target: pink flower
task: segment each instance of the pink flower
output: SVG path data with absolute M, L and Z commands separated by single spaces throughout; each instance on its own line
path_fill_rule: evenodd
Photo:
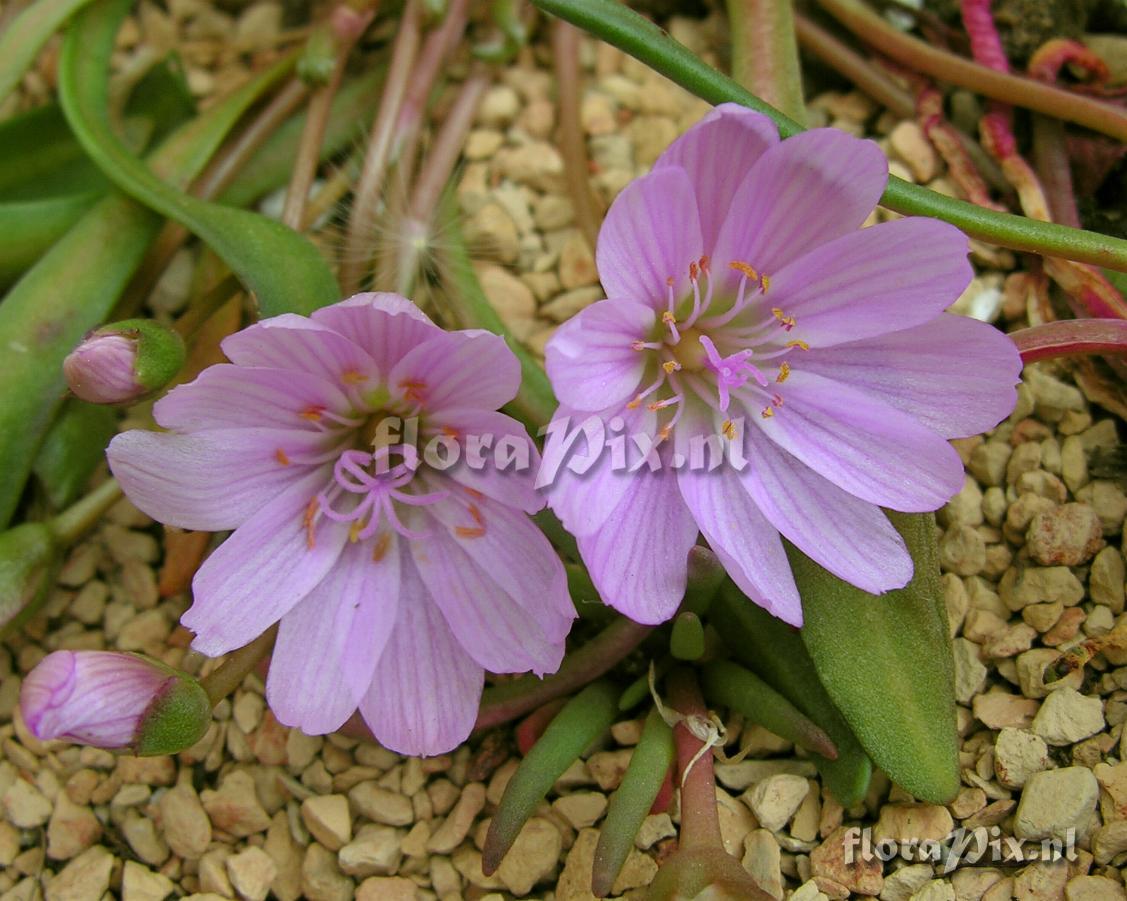
M 913 567 L 905 545 L 880 508 L 926 512 L 942 506 L 963 485 L 963 464 L 946 439 L 976 434 L 993 426 L 1013 408 L 1021 362 L 1010 340 L 986 324 L 944 313 L 972 279 L 965 236 L 950 224 L 912 217 L 861 229 L 885 188 L 889 167 L 877 145 L 831 129 L 814 129 L 782 142 L 768 118 L 728 103 L 715 109 L 664 153 L 650 174 L 632 183 L 616 198 L 599 235 L 596 264 L 609 299 L 593 304 L 562 327 L 547 348 L 547 367 L 564 415 L 574 423 L 594 414 L 607 423 L 620 416 L 627 430 L 658 443 L 653 466 L 623 472 L 606 453 L 583 476 L 562 467 L 548 502 L 578 539 L 580 551 L 604 600 L 640 623 L 661 623 L 675 612 L 686 585 L 686 555 L 701 532 L 745 594 L 774 614 L 796 626 L 802 622 L 801 604 L 779 533 L 826 569 L 874 594 L 907 584 Z M 689 464 L 708 438 L 738 446 L 748 466 L 723 465 L 711 472 Z M 558 468 L 567 444 L 549 441 L 544 466 Z
M 46 656 L 23 680 L 20 698 L 21 712 L 30 731 L 41 740 L 62 739 L 113 749 L 136 747 L 144 718 L 180 680 L 176 674 L 139 656 L 125 653 L 86 651 L 56 651 Z
M 123 335 L 95 335 L 87 339 L 66 357 L 63 364 L 64 375 L 71 390 L 77 397 L 90 403 L 105 404 L 129 403 L 143 396 L 147 391 L 138 381 L 135 373 L 136 343 Z
M 233 364 L 213 366 L 157 403 L 154 417 L 169 433 L 134 431 L 117 436 L 108 450 L 112 470 L 133 502 L 156 519 L 185 528 L 234 532 L 203 564 L 193 581 L 194 603 L 181 621 L 196 633 L 194 648 L 215 657 L 245 644 L 281 620 L 267 683 L 267 698 L 280 721 L 310 733 L 331 732 L 358 708 L 380 743 L 407 755 L 445 753 L 466 738 L 473 726 L 485 671 L 549 673 L 559 667 L 573 614 L 561 561 L 526 515 L 544 504 L 532 489 L 536 453 L 522 426 L 494 410 L 516 395 L 520 366 L 501 338 L 481 331 L 445 332 L 398 294 L 360 294 L 306 317 L 282 314 L 228 337 L 221 346 Z M 445 442 L 467 452 L 476 436 L 523 449 L 531 464 L 525 471 L 461 464 L 451 468 L 402 439 L 417 416 L 419 443 Z

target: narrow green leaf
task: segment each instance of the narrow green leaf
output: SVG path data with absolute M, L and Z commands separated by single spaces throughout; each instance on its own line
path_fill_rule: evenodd
M 90 0 L 37 0 L 28 5 L 7 27 L 0 36 L 0 101 L 4 100 L 21 79 L 51 35 Z
M 674 658 L 684 661 L 695 661 L 700 659 L 705 651 L 705 638 L 703 626 L 699 617 L 691 611 L 682 611 L 675 618 L 673 622 L 670 640 L 670 652 Z
M 89 155 L 121 189 L 150 208 L 179 222 L 206 242 L 254 295 L 261 313 L 271 316 L 286 312 L 306 313 L 339 300 L 339 289 L 328 265 L 311 242 L 282 224 L 248 211 L 200 201 L 164 182 L 125 147 L 112 130 L 109 116 L 108 71 L 118 26 L 131 5 L 131 0 L 100 0 L 80 14 L 68 28 L 60 60 L 59 77 L 60 100 L 70 125 Z
M 788 137 L 802 130 L 799 125 L 702 61 L 663 30 L 618 0 L 531 0 L 535 6 L 585 30 L 634 57 L 697 96 L 713 104 L 735 102 L 764 113 L 774 120 L 782 136 Z M 992 210 L 946 196 L 892 176 L 881 200 L 882 205 L 906 215 L 932 216 L 947 221 L 973 237 L 1014 249 L 1063 257 L 1127 272 L 1127 240 Z
M 590 684 L 568 702 L 550 724 L 522 762 L 510 780 L 490 825 L 483 851 L 483 871 L 490 875 L 498 867 L 525 824 L 557 779 L 599 735 L 609 728 L 617 713 L 617 689 L 608 681 L 600 680 Z
M 68 400 L 50 428 L 34 464 L 34 472 L 53 508 L 59 510 L 72 504 L 78 499 L 95 470 L 103 462 L 105 447 L 116 432 L 118 413 L 114 408 L 88 404 L 73 398 Z
M 839 752 L 836 761 L 816 756 L 813 761 L 836 799 L 845 807 L 852 806 L 865 796 L 871 776 L 871 762 L 846 720 L 830 698 L 797 631 L 769 614 L 748 599 L 729 580 L 721 590 L 710 612 L 710 620 L 735 656 L 828 734 Z
M 86 332 L 100 324 L 107 316 L 160 228 L 160 217 L 118 193 L 102 199 L 27 272 L 0 303 L 0 333 L 5 337 L 6 360 L 0 371 L 0 489 L 0 527 L 10 522 L 36 453 L 66 393 L 61 363 Z M 256 100 L 285 73 L 287 66 L 280 63 L 179 129 L 150 158 L 155 170 L 182 188 L 198 175 L 235 123 Z
M 779 736 L 806 750 L 830 759 L 837 758 L 837 750 L 829 736 L 788 701 L 755 674 L 730 661 L 718 661 L 704 667 L 701 676 L 702 688 L 706 697 L 717 706 L 724 706 L 743 714 L 745 718 L 762 726 Z
M 96 192 L 60 196 L 41 200 L 0 204 L 0 235 L 6 236 L 0 243 L 0 289 L 8 287 L 72 227 L 99 199 L 101 194 Z
M 0 122 L 0 202 L 28 201 L 89 192 L 103 192 L 109 188 L 110 182 L 86 155 L 72 134 L 60 107 L 54 104 L 49 104 Z
M 654 709 L 648 714 L 641 736 L 632 754 L 621 784 L 610 799 L 594 856 L 591 891 L 597 897 L 608 895 L 633 846 L 634 841 L 659 792 L 675 756 L 675 748 L 672 729 Z
M 37 522 L 24 524 L 0 533 L 0 639 L 11 634 L 37 611 L 46 597 L 59 562 L 59 549 L 50 528 L 46 524 Z
M 921 800 L 939 804 L 949 802 L 960 789 L 952 649 L 939 579 L 938 551 L 932 514 L 888 514 L 904 537 L 915 563 L 915 574 L 907 587 L 875 597 L 833 576 L 790 546 L 787 550 L 803 602 L 805 624 L 801 636 L 824 686 L 875 763 L 898 784 Z

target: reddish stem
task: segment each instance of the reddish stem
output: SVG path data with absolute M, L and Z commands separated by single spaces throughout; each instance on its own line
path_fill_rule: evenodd
M 1055 357 L 1111 353 L 1118 354 L 1127 353 L 1127 321 L 1116 319 L 1079 319 L 1055 321 L 1016 331 L 1010 334 L 1025 364 Z
M 679 843 L 680 851 L 701 848 L 724 848 L 719 824 L 712 752 L 708 748 L 697 758 L 704 744 L 681 722 L 674 727 L 674 736 L 677 752 L 677 766 L 681 788 L 681 825 Z M 683 716 L 707 719 L 708 713 L 695 676 L 689 668 L 679 667 L 670 673 L 666 682 L 672 706 Z
M 1058 80 L 1060 70 L 1067 64 L 1077 67 L 1086 72 L 1090 80 L 1089 84 L 1077 87 L 1102 92 L 1110 76 L 1108 66 L 1100 56 L 1079 42 L 1063 38 L 1054 38 L 1043 44 L 1030 58 L 1027 69 L 1030 76 L 1040 81 L 1051 84 Z

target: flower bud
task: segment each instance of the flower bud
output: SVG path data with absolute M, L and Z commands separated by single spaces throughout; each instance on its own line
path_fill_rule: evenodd
M 137 654 L 95 651 L 55 651 L 43 659 L 23 681 L 20 699 L 22 715 L 30 731 L 41 740 L 62 739 L 110 749 L 128 748 L 141 755 L 176 753 L 192 745 L 204 734 L 211 720 L 211 704 L 204 690 L 197 681 L 162 664 Z
M 52 582 L 59 555 L 58 543 L 46 523 L 36 522 L 22 524 L 0 534 L 0 635 L 4 635 L 28 619 L 40 606 Z
M 130 404 L 141 400 L 164 387 L 179 371 L 185 359 L 184 345 L 179 335 L 151 320 L 135 319 L 107 325 L 91 333 L 64 360 L 63 371 L 70 390 L 83 401 L 100 404 Z

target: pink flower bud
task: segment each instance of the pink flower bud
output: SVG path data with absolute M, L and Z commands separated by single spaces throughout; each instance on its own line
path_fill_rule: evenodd
M 90 336 L 65 358 L 63 365 L 65 378 L 72 392 L 81 399 L 90 403 L 107 404 L 127 403 L 143 396 L 147 391 L 139 382 L 135 372 L 137 345 L 135 341 L 117 333 Z
M 62 739 L 108 748 L 138 748 L 144 744 L 142 734 L 164 707 L 167 698 L 183 683 L 199 689 L 197 684 L 166 667 L 135 654 L 95 651 L 56 651 L 44 658 L 23 681 L 20 699 L 21 710 L 27 726 L 35 736 L 43 740 Z

